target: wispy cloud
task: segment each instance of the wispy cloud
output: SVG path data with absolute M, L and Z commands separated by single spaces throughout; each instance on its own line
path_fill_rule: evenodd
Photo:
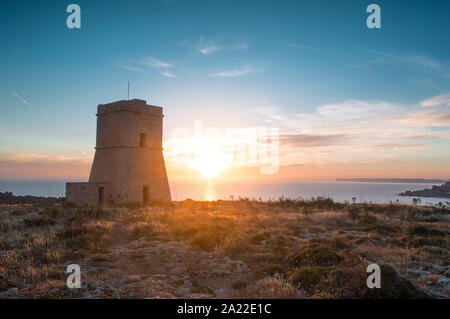
M 345 134 L 330 134 L 326 135 L 306 134 L 286 134 L 279 137 L 281 144 L 291 145 L 297 147 L 319 147 L 324 146 L 337 145 L 343 143 L 350 138 Z
M 216 73 L 211 74 L 208 76 L 213 77 L 233 77 L 245 75 L 249 74 L 254 72 L 254 70 L 250 68 L 241 68 L 243 69 L 227 70 Z
M 148 56 L 143 58 L 135 60 L 115 60 L 114 63 L 117 67 L 119 67 L 128 71 L 137 72 L 145 72 L 146 69 L 157 69 L 160 74 L 170 78 L 174 78 L 176 76 L 168 70 L 159 71 L 161 69 L 169 69 L 174 67 L 174 65 L 168 62 L 166 62 L 150 56 Z
M 50 155 L 30 153 L 15 153 L 17 154 L 0 155 L 0 162 L 7 163 L 16 163 L 20 164 L 35 163 L 90 163 L 91 160 L 90 157 L 75 157 L 63 155 Z
M 173 66 L 173 65 L 167 62 L 162 61 L 157 59 L 153 57 L 147 57 L 139 61 L 138 62 L 138 63 L 146 66 L 152 68 L 172 68 Z
M 165 76 L 170 78 L 174 78 L 176 76 L 169 71 L 162 71 L 159 73 Z
M 133 65 L 128 62 L 127 62 L 120 60 L 115 60 L 114 63 L 116 66 L 125 70 L 135 72 L 144 72 L 144 70 L 142 68 L 135 65 Z
M 439 95 L 423 101 L 422 100 L 421 105 L 425 107 L 429 107 L 444 104 L 446 104 L 450 106 L 450 93 L 446 93 L 448 94 Z
M 333 164 L 378 163 L 407 152 L 422 152 L 440 143 L 447 143 L 450 135 L 450 112 L 443 110 L 430 110 L 424 111 L 416 107 L 400 105 L 384 101 L 345 100 L 340 102 L 321 105 L 312 112 L 289 114 L 282 112 L 280 108 L 275 106 L 257 107 L 252 110 L 262 115 L 270 121 L 271 125 L 280 129 L 281 156 L 280 161 L 282 165 L 299 164 Z M 333 156 L 329 156 L 331 151 Z
M 202 37 L 200 39 L 194 42 L 194 46 L 197 51 L 203 55 L 209 55 L 220 51 L 229 50 L 242 50 L 248 48 L 248 44 L 244 42 L 233 39 L 225 38 L 213 39 Z
M 23 98 L 17 93 L 14 91 L 12 91 L 12 94 L 18 98 L 21 102 L 30 107 L 31 107 L 31 104 Z
M 303 49 L 314 50 L 323 52 L 327 52 L 329 53 L 333 50 L 329 49 L 327 49 L 315 47 L 314 46 L 306 45 L 292 42 L 288 42 L 284 44 L 290 47 L 298 48 Z
M 437 69 L 441 67 L 441 63 L 433 57 L 419 54 L 403 53 L 391 51 L 365 50 L 364 51 L 370 54 L 374 58 L 375 58 L 374 62 L 378 63 L 389 64 L 401 63 L 416 66 Z
M 220 50 L 220 47 L 216 46 L 204 46 L 198 49 L 203 55 L 207 55 L 216 52 Z

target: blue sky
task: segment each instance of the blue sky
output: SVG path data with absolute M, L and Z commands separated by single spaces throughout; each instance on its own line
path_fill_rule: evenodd
M 126 98 L 127 81 L 131 81 L 131 96 L 164 107 L 166 140 L 172 129 L 182 126 L 191 127 L 194 120 L 201 119 L 208 125 L 221 127 L 269 124 L 277 126 L 284 134 L 301 135 L 291 144 L 290 155 L 283 160 L 285 164 L 296 164 L 295 145 L 306 146 L 322 133 L 330 137 L 336 147 L 341 147 L 335 135 L 349 137 L 350 133 L 334 124 L 329 105 L 346 115 L 339 122 L 349 124 L 355 134 L 360 134 L 361 127 L 352 127 L 363 119 L 376 119 L 365 126 L 369 128 L 364 140 L 354 139 L 347 152 L 332 157 L 338 162 L 373 161 L 419 159 L 429 166 L 448 161 L 450 150 L 448 139 L 450 88 L 450 3 L 446 1 L 198 1 L 164 0 L 144 1 L 72 1 L 81 6 L 82 26 L 81 30 L 69 29 L 65 25 L 67 1 L 18 1 L 3 3 L 0 15 L 0 37 L 3 48 L 0 52 L 0 173 L 6 174 L 25 157 L 39 167 L 41 161 L 60 162 L 92 157 L 94 142 L 96 105 Z M 381 6 L 382 29 L 366 28 L 366 6 L 375 2 Z M 391 133 L 372 143 L 368 142 L 379 136 L 380 118 L 395 116 L 387 120 L 386 129 Z M 370 154 L 355 155 L 355 148 L 361 148 L 361 143 L 370 144 Z M 329 163 L 318 155 L 317 146 L 307 161 Z M 447 174 L 450 170 L 448 164 L 439 172 L 430 170 L 429 176 Z M 403 141 L 388 141 L 388 135 L 405 135 Z M 307 144 L 298 144 L 309 136 Z

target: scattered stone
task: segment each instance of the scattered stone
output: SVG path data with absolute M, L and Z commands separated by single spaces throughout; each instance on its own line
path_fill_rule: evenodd
M 185 280 L 183 284 L 183 287 L 191 289 L 193 286 L 191 282 L 187 280 Z
M 229 290 L 228 288 L 224 287 L 222 288 L 220 288 L 216 290 L 215 291 L 216 296 L 220 297 L 224 297 L 228 295 L 230 291 Z
M 182 287 L 178 288 L 175 292 L 175 296 L 180 297 L 182 297 L 190 294 L 191 293 L 191 289 L 186 287 Z
M 450 279 L 445 276 L 441 276 L 443 277 L 440 277 L 437 283 L 439 287 L 440 287 L 447 291 L 450 291 Z
M 434 270 L 441 271 L 446 271 L 450 270 L 450 266 L 446 266 L 432 265 L 432 267 Z

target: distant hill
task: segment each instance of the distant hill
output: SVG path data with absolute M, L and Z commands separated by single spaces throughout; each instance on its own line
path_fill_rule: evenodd
M 450 182 L 446 182 L 446 183 L 440 186 L 434 186 L 430 189 L 419 190 L 415 191 L 406 191 L 399 194 L 401 196 L 410 196 L 427 197 L 446 198 L 450 198 Z
M 339 182 L 372 182 L 393 183 L 434 183 L 439 184 L 444 183 L 448 180 L 436 179 L 428 179 L 406 178 L 337 178 L 336 181 Z
M 48 205 L 52 205 L 58 202 L 58 198 L 52 197 L 44 197 L 25 195 L 27 196 L 16 196 L 11 192 L 3 192 L 5 193 L 0 192 L 0 204 L 12 205 L 23 204 L 31 204 Z

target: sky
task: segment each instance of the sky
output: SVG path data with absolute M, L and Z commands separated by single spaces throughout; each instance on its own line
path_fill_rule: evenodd
M 372 0 L 312 1 L 194 1 L 171 0 L 133 1 L 5 1 L 0 12 L 0 41 L 0 179 L 40 179 L 83 180 L 88 178 L 95 144 L 96 105 L 127 99 L 127 81 L 131 82 L 130 96 L 164 107 L 164 147 L 169 180 L 199 178 L 198 166 L 206 162 L 219 163 L 215 169 L 228 179 L 302 180 L 307 179 L 330 180 L 340 177 L 379 177 L 450 178 L 450 4 L 447 0 L 423 1 Z M 277 159 L 278 169 L 265 176 L 256 168 L 260 162 L 228 163 L 221 152 L 230 141 L 225 139 L 227 129 L 250 128 L 276 128 L 279 144 Z M 176 133 L 183 129 L 194 135 L 195 126 L 200 120 L 203 129 L 214 128 L 223 135 L 195 144 L 189 136 L 181 145 Z M 381 9 L 381 29 L 369 29 L 366 25 L 367 5 L 377 3 Z M 81 7 L 81 29 L 68 29 L 66 7 L 73 2 Z M 190 157 L 179 157 L 180 150 L 191 150 L 201 145 L 200 161 L 189 163 Z

